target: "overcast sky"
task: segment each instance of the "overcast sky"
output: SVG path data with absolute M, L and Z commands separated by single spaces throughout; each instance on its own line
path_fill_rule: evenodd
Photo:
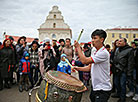
M 126 27 L 124 26 L 138 28 L 138 0 L 0 0 L 0 39 L 2 39 L 2 36 L 3 32 L 7 32 L 5 33 L 9 35 L 21 36 L 23 35 L 31 37 L 38 37 L 38 29 L 42 23 L 44 23 L 46 19 L 46 17 L 49 13 L 50 10 L 52 10 L 52 6 L 57 5 L 62 13 L 64 17 L 64 21 L 69 25 L 72 30 L 73 37 L 73 41 L 78 36 L 82 28 L 84 29 L 83 36 L 82 34 L 81 41 L 85 42 L 90 41 L 90 36 L 92 32 L 93 31 L 98 28 L 103 29 L 113 28 L 121 26 L 122 27 Z

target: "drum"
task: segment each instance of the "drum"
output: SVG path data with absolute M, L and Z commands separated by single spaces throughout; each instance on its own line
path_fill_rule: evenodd
M 37 93 L 36 94 L 36 102 L 79 102 L 81 101 L 82 93 L 87 89 L 81 81 L 74 77 L 62 72 L 56 71 L 48 71 L 45 75 L 46 80 L 43 80 L 41 83 L 40 88 L 39 88 Z

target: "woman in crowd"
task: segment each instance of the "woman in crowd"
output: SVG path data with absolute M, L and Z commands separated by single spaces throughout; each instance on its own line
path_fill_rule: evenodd
M 13 62 L 11 61 L 14 61 L 14 56 L 13 58 L 14 55 L 13 54 L 14 50 L 12 46 L 11 47 L 11 43 L 10 39 L 5 39 L 2 46 L 1 45 L 0 52 L 0 90 L 4 89 L 3 88 L 3 79 L 5 82 L 4 87 L 7 88 L 11 88 L 10 84 L 11 74 L 12 73 L 11 68 L 13 65 L 12 66 Z
M 31 82 L 32 86 L 31 87 L 35 86 L 34 85 L 34 83 L 35 85 L 38 80 L 39 64 L 39 62 L 38 49 L 39 45 L 37 41 L 34 40 L 31 45 L 30 47 L 32 48 L 29 48 L 30 60 L 31 66 L 30 70 L 30 74 L 29 78 Z

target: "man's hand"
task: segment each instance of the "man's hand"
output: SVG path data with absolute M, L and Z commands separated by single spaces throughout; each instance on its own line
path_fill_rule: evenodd
M 80 47 L 79 43 L 75 40 L 74 42 L 74 46 L 75 48 L 79 48 Z
M 75 66 L 73 66 L 72 70 L 71 68 L 72 72 L 75 72 L 77 69 L 77 72 L 79 67 Z

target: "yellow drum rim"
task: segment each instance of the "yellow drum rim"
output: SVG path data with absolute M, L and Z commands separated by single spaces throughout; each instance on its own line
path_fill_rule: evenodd
M 36 100 L 37 98 L 36 102 L 37 102 L 37 100 L 40 102 L 42 102 L 38 96 L 38 92 L 36 92 Z

